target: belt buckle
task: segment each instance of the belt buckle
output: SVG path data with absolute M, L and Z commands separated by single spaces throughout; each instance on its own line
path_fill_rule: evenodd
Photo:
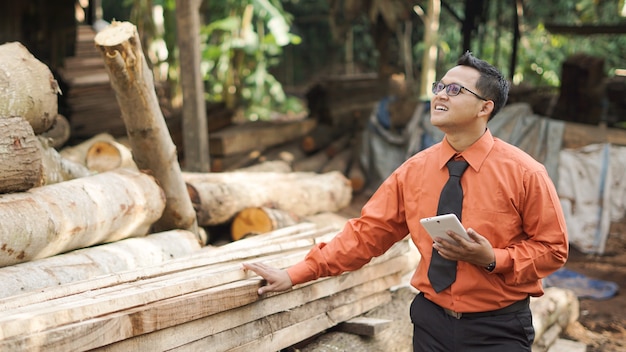
M 457 312 L 449 309 L 445 309 L 444 307 L 444 310 L 448 315 L 457 319 L 461 319 L 463 313 Z

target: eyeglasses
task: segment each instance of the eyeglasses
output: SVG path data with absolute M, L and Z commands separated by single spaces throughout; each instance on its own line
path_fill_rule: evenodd
M 447 85 L 439 81 L 437 81 L 432 84 L 432 90 L 433 94 L 437 94 L 445 89 L 447 96 L 457 96 L 461 91 L 463 89 L 469 92 L 481 100 L 488 101 L 488 99 L 484 98 L 476 93 L 459 84 L 455 83 L 451 83 Z

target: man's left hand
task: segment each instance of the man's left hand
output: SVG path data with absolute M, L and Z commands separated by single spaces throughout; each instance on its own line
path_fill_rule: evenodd
M 439 253 L 445 259 L 458 261 L 462 260 L 479 266 L 484 267 L 495 261 L 495 254 L 491 243 L 484 237 L 471 228 L 466 231 L 471 239 L 471 241 L 464 238 L 452 231 L 448 231 L 448 235 L 455 240 L 454 242 L 440 238 L 436 238 L 433 246 Z

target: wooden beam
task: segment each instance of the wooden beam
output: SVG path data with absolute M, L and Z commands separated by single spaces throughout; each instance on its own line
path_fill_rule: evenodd
M 247 152 L 261 148 L 263 150 L 267 148 L 291 141 L 307 134 L 316 126 L 317 121 L 313 119 L 303 119 L 305 120 L 286 122 L 254 122 L 231 126 L 223 129 L 212 134 L 209 139 L 211 156 L 224 156 Z
M 338 325 L 334 330 L 344 332 L 355 334 L 362 336 L 366 336 L 371 337 L 379 333 L 383 330 L 390 326 L 391 320 L 385 319 L 374 318 L 364 317 L 357 317 L 344 322 Z
M 546 24 L 545 26 L 548 31 L 554 34 L 584 35 L 612 34 L 626 34 L 626 25 L 572 25 L 550 24 Z

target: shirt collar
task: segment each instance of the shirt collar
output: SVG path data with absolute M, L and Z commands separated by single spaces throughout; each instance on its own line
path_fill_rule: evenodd
M 486 129 L 485 133 L 472 145 L 464 151 L 458 154 L 469 163 L 470 166 L 476 171 L 478 171 L 492 148 L 494 144 L 494 138 L 488 129 Z M 442 147 L 440 150 L 438 163 L 439 168 L 443 168 L 450 159 L 457 155 L 457 152 L 451 147 L 446 138 L 444 138 L 442 142 Z

